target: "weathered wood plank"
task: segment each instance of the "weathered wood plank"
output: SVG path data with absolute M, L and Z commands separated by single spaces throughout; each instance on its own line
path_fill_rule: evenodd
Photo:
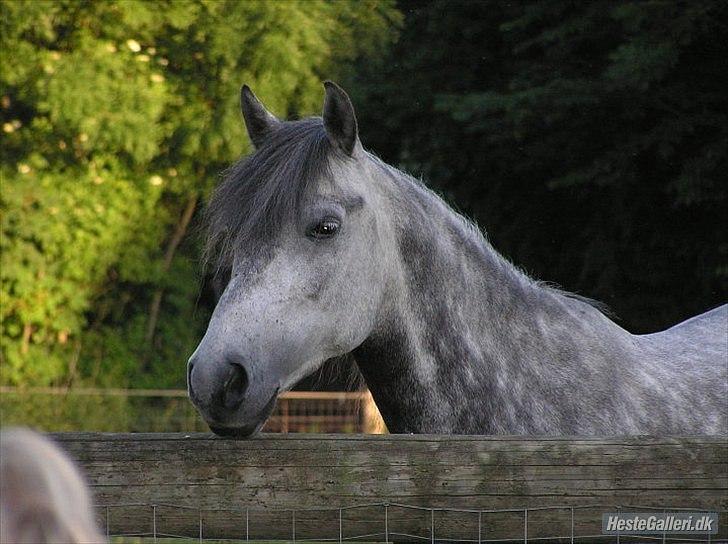
M 451 436 L 346 435 L 265 435 L 249 441 L 224 440 L 209 434 L 139 434 L 63 433 L 52 435 L 83 466 L 99 504 L 110 505 L 134 503 L 185 506 L 191 510 L 163 506 L 111 507 L 108 511 L 111 532 L 149 532 L 155 520 L 158 532 L 198 537 L 201 508 L 205 535 L 229 539 L 246 535 L 245 512 L 248 508 L 247 530 L 251 538 L 290 538 L 293 510 L 297 510 L 297 538 L 339 538 L 339 507 L 371 503 L 398 503 L 426 507 L 480 510 L 573 506 L 575 534 L 600 534 L 601 513 L 619 505 L 638 504 L 659 507 L 678 507 L 728 511 L 728 442 L 722 438 L 689 437 L 547 438 Z M 477 539 L 478 512 L 434 512 L 390 506 L 387 511 L 388 532 L 429 537 L 433 526 L 440 538 Z M 528 532 L 532 538 L 570 534 L 571 510 L 567 509 L 529 511 Z M 343 536 L 384 533 L 384 506 L 342 511 Z M 491 538 L 523 538 L 524 512 L 482 513 L 480 528 Z M 321 512 L 300 511 L 321 506 L 335 509 Z M 722 515 L 722 538 L 726 537 L 726 516 Z M 105 524 L 106 508 L 99 512 Z

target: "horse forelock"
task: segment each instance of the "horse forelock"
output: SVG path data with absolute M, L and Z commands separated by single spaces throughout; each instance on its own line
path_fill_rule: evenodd
M 318 118 L 308 118 L 303 120 L 286 122 L 270 135 L 254 153 L 240 160 L 226 171 L 221 182 L 214 192 L 207 206 L 204 219 L 206 234 L 204 249 L 204 260 L 206 264 L 214 266 L 216 272 L 230 267 L 235 251 L 242 246 L 273 239 L 282 225 L 291 218 L 299 214 L 304 199 L 312 191 L 319 180 L 330 176 L 330 162 L 335 152 L 326 135 L 322 120 Z

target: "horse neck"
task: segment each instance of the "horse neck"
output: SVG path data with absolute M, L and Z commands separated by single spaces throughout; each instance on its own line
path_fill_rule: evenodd
M 392 267 L 380 318 L 371 336 L 354 352 L 358 364 L 391 432 L 519 433 L 548 431 L 550 420 L 559 419 L 561 428 L 568 426 L 569 413 L 548 413 L 554 384 L 565 371 L 579 377 L 600 365 L 600 359 L 584 361 L 582 347 L 602 345 L 628 359 L 629 335 L 588 304 L 536 283 L 501 257 L 472 225 L 450 209 L 440 198 L 396 170 L 383 167 L 383 175 L 394 195 L 391 199 L 393 217 L 403 218 L 393 225 L 395 246 L 393 256 L 385 258 Z M 534 403 L 543 405 L 540 416 L 534 413 Z

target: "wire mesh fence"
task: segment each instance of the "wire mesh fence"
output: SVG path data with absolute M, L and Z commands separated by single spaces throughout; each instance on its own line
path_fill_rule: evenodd
M 649 535 L 624 533 L 613 536 L 601 533 L 601 513 L 612 512 L 624 513 L 653 511 L 663 513 L 696 513 L 706 511 L 701 509 L 612 504 L 495 509 L 432 508 L 396 503 L 382 502 L 350 506 L 293 509 L 225 508 L 207 509 L 168 504 L 150 504 L 134 503 L 97 506 L 99 522 L 112 542 L 150 542 L 159 543 L 169 540 L 177 542 L 293 542 L 417 542 L 516 543 L 557 542 L 564 543 L 587 542 L 661 542 L 708 543 L 727 542 L 726 510 L 718 511 L 721 524 L 718 534 L 677 535 L 673 534 Z M 114 516 L 121 510 L 126 510 L 125 517 L 131 512 L 138 518 L 138 531 L 114 532 Z M 184 531 L 170 532 L 164 529 L 167 524 L 178 528 L 184 525 Z M 223 532 L 219 521 L 223 518 L 229 519 Z

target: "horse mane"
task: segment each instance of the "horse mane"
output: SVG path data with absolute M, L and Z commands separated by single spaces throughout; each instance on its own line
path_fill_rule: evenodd
M 284 123 L 264 141 L 255 153 L 243 158 L 223 173 L 223 180 L 213 193 L 207 206 L 203 220 L 206 232 L 203 254 L 203 263 L 215 265 L 215 272 L 229 268 L 235 249 L 246 243 L 262 237 L 270 238 L 275 235 L 282 224 L 291 217 L 298 215 L 304 198 L 312 189 L 313 183 L 329 173 L 329 166 L 334 150 L 326 135 L 322 119 L 314 117 Z
M 610 319 L 616 318 L 608 305 L 602 302 L 564 289 L 558 284 L 554 282 L 535 279 L 526 271 L 494 248 L 485 231 L 452 201 L 426 184 L 423 179 L 417 178 L 390 165 L 374 154 L 369 152 L 369 156 L 384 174 L 395 180 L 408 184 L 411 188 L 419 190 L 419 194 L 436 201 L 440 201 L 452 215 L 454 220 L 461 228 L 465 236 L 469 237 L 482 248 L 492 263 L 507 269 L 514 280 L 533 287 L 540 293 L 574 300 L 592 307 Z
M 207 230 L 203 247 L 203 264 L 214 266 L 214 275 L 229 270 L 235 250 L 258 239 L 274 237 L 281 226 L 292 217 L 299 215 L 303 201 L 318 180 L 330 175 L 330 162 L 336 151 L 328 141 L 321 117 L 311 117 L 302 120 L 285 122 L 263 142 L 254 153 L 241 159 L 223 173 L 223 179 L 213 193 L 204 213 L 203 224 Z M 373 154 L 367 153 L 390 177 L 400 178 L 419 188 L 431 198 L 441 201 L 460 223 L 491 255 L 524 281 L 542 290 L 584 303 L 611 317 L 611 312 L 606 305 L 592 299 L 563 290 L 556 284 L 532 279 L 527 273 L 493 249 L 486 235 L 479 226 L 422 181 L 389 165 Z
M 613 320 L 617 320 L 617 316 L 607 304 L 601 301 L 562 289 L 558 284 L 548 281 L 543 281 L 539 280 L 535 281 L 536 285 L 549 292 L 554 293 L 566 298 L 578 301 L 594 308 L 607 317 Z

